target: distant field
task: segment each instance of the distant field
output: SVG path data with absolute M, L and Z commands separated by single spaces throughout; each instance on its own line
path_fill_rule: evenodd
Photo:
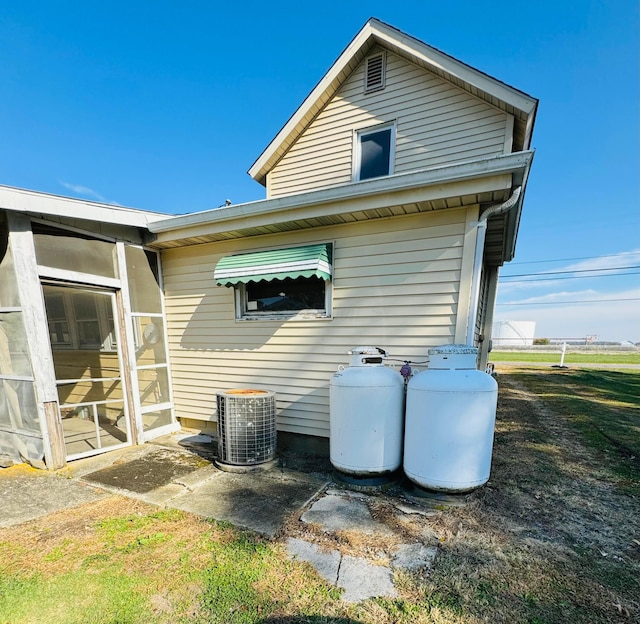
M 587 363 L 596 364 L 636 364 L 640 365 L 640 353 L 603 353 L 581 352 L 571 352 L 568 349 L 564 360 L 565 364 Z M 552 363 L 559 363 L 561 355 L 559 347 L 556 352 L 533 352 L 519 351 L 515 352 L 507 351 L 492 351 L 489 355 L 489 361 L 494 362 L 509 362 Z

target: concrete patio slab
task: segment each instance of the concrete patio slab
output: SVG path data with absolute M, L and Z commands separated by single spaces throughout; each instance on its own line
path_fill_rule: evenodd
M 181 510 L 210 518 L 227 521 L 237 526 L 250 529 L 271 538 L 279 531 L 290 514 L 305 506 L 307 502 L 326 486 L 326 481 L 282 469 L 276 469 L 270 472 L 239 474 L 222 472 L 206 481 L 193 491 L 171 499 L 170 505 Z
M 155 448 L 141 456 L 119 464 L 115 464 L 88 474 L 84 474 L 83 480 L 105 486 L 128 490 L 139 494 L 143 494 L 172 482 L 180 478 L 187 478 L 187 475 L 205 466 L 210 465 L 207 461 L 192 453 L 161 448 Z
M 342 559 L 339 572 L 337 586 L 345 590 L 342 597 L 347 602 L 357 602 L 374 597 L 397 597 L 397 592 L 393 583 L 393 574 L 389 568 L 375 565 L 362 558 L 353 557 L 345 555 Z
M 336 550 L 332 550 L 328 552 L 321 551 L 317 545 L 298 538 L 289 538 L 287 541 L 287 550 L 291 558 L 310 563 L 323 578 L 334 585 L 337 583 L 339 570 L 341 561 L 341 554 Z
M 348 495 L 328 494 L 317 501 L 301 516 L 301 520 L 306 523 L 319 525 L 326 531 L 346 530 L 357 531 L 372 535 L 378 534 L 389 535 L 393 532 L 385 525 L 374 520 L 365 501 L 359 497 Z
M 416 571 L 424 568 L 431 569 L 435 561 L 438 551 L 437 546 L 426 546 L 420 543 L 415 543 L 411 544 L 403 544 L 398 547 L 395 552 L 391 564 L 394 569 L 401 568 L 410 571 Z
M 2 478 L 0 482 L 0 528 L 12 526 L 44 516 L 55 511 L 71 508 L 100 499 L 108 495 L 104 491 L 75 480 L 62 478 L 56 475 L 22 465 L 17 465 L 2 470 Z

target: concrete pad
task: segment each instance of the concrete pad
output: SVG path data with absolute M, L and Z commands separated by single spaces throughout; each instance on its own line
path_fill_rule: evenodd
M 426 546 L 420 543 L 413 544 L 402 544 L 395 551 L 391 564 L 394 569 L 401 568 L 410 571 L 416 571 L 424 568 L 431 569 L 435 561 L 438 551 L 437 546 Z
M 84 475 L 83 479 L 97 484 L 126 490 L 140 494 L 147 493 L 154 489 L 168 484 L 177 479 L 209 464 L 206 460 L 187 452 L 183 452 L 162 448 L 155 448 L 143 456 Z
M 180 476 L 174 479 L 173 483 L 181 485 L 190 490 L 192 490 L 198 487 L 211 478 L 216 476 L 221 472 L 212 464 L 210 464 L 191 472 Z
M 338 579 L 337 586 L 345 590 L 341 598 L 347 602 L 357 602 L 374 597 L 397 597 L 397 592 L 393 584 L 393 578 L 391 570 L 386 567 L 373 565 L 364 559 L 344 555 L 342 559 Z
M 303 478 L 294 478 L 285 471 L 275 470 L 271 473 L 257 473 L 239 474 L 223 472 L 205 482 L 195 490 L 171 500 L 171 506 L 189 512 L 206 517 L 229 522 L 237 526 L 247 528 L 270 537 L 274 536 L 281 528 L 288 515 L 302 507 L 326 485 L 325 481 L 309 478 L 306 474 Z
M 323 497 L 314 503 L 310 509 L 302 515 L 301 520 L 310 524 L 318 524 L 326 531 L 350 530 L 372 535 L 380 534 L 389 535 L 393 533 L 387 526 L 374 520 L 365 501 L 352 496 L 340 496 L 331 494 Z
M 323 578 L 334 585 L 337 583 L 339 570 L 341 561 L 341 554 L 336 550 L 332 550 L 328 552 L 321 551 L 317 545 L 297 538 L 289 538 L 287 541 L 287 549 L 291 558 L 310 563 Z
M 20 465 L 0 470 L 0 528 L 11 526 L 35 519 L 60 510 L 71 508 L 106 497 L 106 493 L 81 482 L 64 478 L 54 474 Z
M 149 443 L 154 445 L 169 448 L 185 450 L 196 454 L 210 461 L 214 460 L 217 454 L 217 442 L 210 436 L 202 434 L 197 434 L 182 432 L 177 432 L 154 439 Z
M 109 467 L 114 466 L 136 459 L 140 458 L 153 451 L 156 447 L 149 444 L 145 444 L 138 446 L 133 446 L 125 447 L 93 456 L 71 461 L 56 473 L 71 478 L 80 479 L 89 474 Z
M 173 500 L 180 496 L 185 494 L 188 490 L 182 485 L 175 483 L 170 483 L 145 493 L 136 495 L 135 498 L 144 502 L 162 507 L 170 507 Z M 124 490 L 117 492 L 122 495 L 131 497 L 131 492 Z

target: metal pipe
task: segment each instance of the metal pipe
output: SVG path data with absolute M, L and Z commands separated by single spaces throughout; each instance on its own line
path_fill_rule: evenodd
M 475 251 L 473 272 L 472 279 L 472 291 L 466 342 L 469 346 L 474 344 L 475 325 L 477 320 L 480 289 L 480 282 L 482 269 L 484 250 L 484 244 L 486 236 L 487 222 L 490 217 L 506 212 L 515 206 L 518 202 L 522 190 L 522 186 L 518 186 L 513 189 L 510 197 L 504 202 L 490 206 L 482 212 L 478 221 L 470 224 L 478 228 Z

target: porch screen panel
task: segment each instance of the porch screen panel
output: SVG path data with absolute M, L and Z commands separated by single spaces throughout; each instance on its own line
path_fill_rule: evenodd
M 10 429 L 12 433 L 20 435 L 25 432 L 36 434 L 40 437 L 40 428 L 35 395 L 33 386 L 33 382 L 27 381 L 4 379 L 0 379 L 0 427 Z M 0 429 L 0 446 L 2 433 Z
M 143 315 L 137 315 L 133 319 L 135 348 L 136 358 L 136 366 L 141 367 L 159 365 L 165 365 L 167 362 L 166 347 L 163 338 L 165 334 L 165 325 L 162 317 Z
M 27 349 L 26 336 L 23 321 L 23 316 L 21 312 L 8 312 L 0 311 L 0 376 L 14 376 L 31 378 L 32 372 Z
M 20 304 L 18 288 L 14 265 L 8 237 L 8 230 L 2 214 L 0 214 L 0 309 L 13 308 L 19 308 Z
M 149 313 L 162 314 L 162 295 L 159 283 L 158 265 L 157 254 L 150 252 L 138 247 L 126 246 L 125 251 L 132 313 Z
M 0 214 L 0 454 L 8 457 L 17 462 L 25 461 L 40 462 L 44 454 L 44 449 L 34 385 L 33 373 L 28 353 L 26 330 L 19 295 L 18 282 L 12 255 L 8 229 L 4 214 Z
M 157 254 L 135 246 L 125 246 L 125 252 L 135 351 L 135 361 L 134 366 L 138 389 L 138 397 L 144 430 L 148 431 L 169 425 L 173 422 L 164 317 Z
M 38 265 L 58 269 L 79 272 L 110 278 L 117 278 L 117 266 L 116 249 L 113 243 L 92 238 L 66 231 L 37 224 L 33 225 L 36 256 Z

